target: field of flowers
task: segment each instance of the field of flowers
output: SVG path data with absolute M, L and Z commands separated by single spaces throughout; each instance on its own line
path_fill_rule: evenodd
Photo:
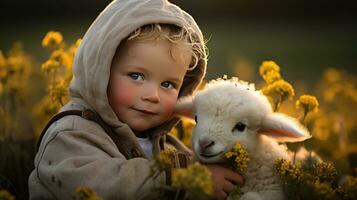
M 259 72 L 262 81 L 256 84 L 269 99 L 274 110 L 288 114 L 299 119 L 311 132 L 312 138 L 304 142 L 287 145 L 295 156 L 309 158 L 303 163 L 293 163 L 282 160 L 276 160 L 276 166 L 277 172 L 280 176 L 286 193 L 300 192 L 300 194 L 288 199 L 307 199 L 308 195 L 313 199 L 350 199 L 357 198 L 357 106 L 357 78 L 355 74 L 334 68 L 327 68 L 321 76 L 314 88 L 308 91 L 297 83 L 291 83 L 283 78 L 281 72 L 285 69 L 273 61 L 262 61 Z M 66 43 L 61 33 L 57 32 L 48 32 L 42 41 L 42 46 L 48 50 L 48 60 L 39 60 L 23 49 L 23 44 L 15 43 L 10 51 L 6 52 L 0 51 L 0 195 L 0 199 L 28 199 L 27 178 L 33 167 L 33 161 L 36 140 L 42 128 L 49 118 L 54 114 L 68 101 L 67 88 L 72 77 L 72 68 L 73 58 L 81 40 L 79 39 L 73 44 Z M 187 190 L 185 198 L 190 199 L 207 199 L 211 191 L 209 180 L 205 179 L 208 172 L 197 163 L 184 170 L 172 172 L 172 178 L 173 182 L 171 190 L 175 191 L 183 189 Z M 194 123 L 184 119 L 171 133 L 190 146 L 190 133 Z M 233 164 L 237 164 L 239 172 L 243 173 L 249 159 L 247 155 L 238 146 L 228 155 L 227 159 L 234 157 Z M 169 158 L 170 152 L 164 152 L 155 158 L 157 162 L 153 169 L 152 175 L 171 167 Z M 77 199 L 101 199 L 89 188 L 79 188 L 74 192 Z M 240 193 L 237 191 L 238 198 Z

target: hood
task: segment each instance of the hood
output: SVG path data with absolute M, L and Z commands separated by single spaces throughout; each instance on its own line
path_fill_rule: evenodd
M 110 75 L 110 70 L 113 57 L 120 42 L 136 29 L 144 25 L 155 23 L 172 24 L 181 27 L 190 27 L 194 29 L 197 34 L 202 45 L 204 41 L 203 35 L 193 18 L 187 13 L 175 5 L 165 0 L 114 0 L 105 8 L 95 20 L 86 32 L 78 49 L 74 61 L 74 65 L 73 78 L 69 89 L 69 93 L 73 101 L 78 102 L 85 102 L 89 107 L 97 112 L 105 122 L 114 127 L 120 127 L 124 124 L 119 121 L 109 104 L 107 96 L 107 87 Z M 188 78 L 183 85 L 180 92 L 180 96 L 185 96 L 191 94 L 196 87 L 200 84 L 205 73 L 206 67 L 206 57 L 198 61 L 198 66 L 193 70 L 189 72 Z M 174 119 L 160 126 L 161 128 L 170 129 L 178 119 Z

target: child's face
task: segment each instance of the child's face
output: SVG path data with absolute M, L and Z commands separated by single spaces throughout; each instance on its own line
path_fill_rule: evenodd
M 159 39 L 154 41 L 143 41 L 137 40 L 128 42 L 118 50 L 114 59 L 112 65 L 108 89 L 108 95 L 109 103 L 119 119 L 130 126 L 135 131 L 142 131 L 159 125 L 171 117 L 184 77 L 191 61 L 191 53 L 189 47 L 182 44 L 175 45 L 164 39 Z

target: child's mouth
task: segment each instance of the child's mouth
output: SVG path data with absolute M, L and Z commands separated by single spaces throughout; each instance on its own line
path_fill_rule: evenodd
M 149 115 L 156 115 L 157 113 L 150 111 L 141 109 L 133 108 L 132 109 L 141 113 L 143 113 Z

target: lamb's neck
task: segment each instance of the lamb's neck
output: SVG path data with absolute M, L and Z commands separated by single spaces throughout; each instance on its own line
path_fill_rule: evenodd
M 289 159 L 289 158 L 288 154 L 286 150 L 286 146 L 280 145 L 274 140 L 272 138 L 265 136 L 261 136 L 257 138 L 257 142 L 254 149 L 250 152 L 250 159 L 251 165 L 255 165 L 256 167 L 263 166 L 269 166 L 269 165 L 273 168 L 274 163 L 276 159 L 280 158 Z
M 249 148 L 250 160 L 246 174 L 245 172 L 246 180 L 245 184 L 242 190 L 243 192 L 252 191 L 260 192 L 269 190 L 281 192 L 281 187 L 279 178 L 276 175 L 274 167 L 274 163 L 277 158 L 288 158 L 285 148 L 274 141 L 270 138 L 263 137 L 259 137 L 256 144 L 255 143 L 255 148 Z M 272 198 L 267 198 L 265 199 L 281 199 L 276 197 Z

